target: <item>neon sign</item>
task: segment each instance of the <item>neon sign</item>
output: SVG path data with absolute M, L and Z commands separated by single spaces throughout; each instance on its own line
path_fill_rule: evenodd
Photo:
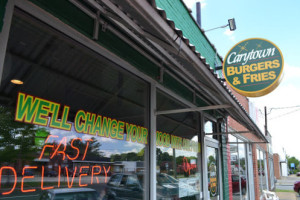
M 96 179 L 96 183 L 99 184 L 99 180 L 97 176 L 99 176 L 103 170 L 105 178 L 104 182 L 107 183 L 107 178 L 109 171 L 110 173 L 111 166 L 105 167 L 107 166 L 93 165 L 92 168 L 91 174 L 89 177 L 87 173 L 83 173 L 83 169 L 90 169 L 90 166 L 81 166 L 79 170 L 79 176 L 78 187 L 85 187 L 89 185 L 87 184 L 83 184 L 82 181 L 82 177 L 86 177 L 90 178 L 90 183 L 94 185 L 94 179 Z M 17 175 L 16 170 L 12 167 L 8 166 L 4 166 L 0 168 L 0 188 L 4 182 L 2 180 L 5 175 L 4 172 L 8 173 L 9 171 L 13 173 L 10 175 L 14 177 L 13 184 L 10 188 L 0 189 L 3 191 L 0 195 L 8 195 L 12 193 L 16 188 L 17 182 Z M 35 179 L 35 175 L 26 175 L 25 171 L 28 169 L 38 169 L 38 166 L 25 166 L 22 170 L 21 188 L 21 192 L 23 193 L 27 193 L 34 192 L 37 190 L 32 188 L 28 189 L 25 188 L 24 183 L 29 179 Z M 69 170 L 68 167 L 64 168 L 67 180 L 67 184 L 68 188 L 72 188 L 74 185 L 74 180 L 78 169 L 76 166 L 73 175 L 69 174 Z M 42 166 L 41 176 L 40 183 L 40 189 L 43 190 L 53 189 L 56 186 L 44 186 L 45 170 L 44 166 Z M 57 188 L 60 188 L 61 182 L 61 173 L 63 169 L 59 166 L 58 176 L 56 182 L 57 180 Z M 97 169 L 99 170 L 94 170 Z
M 76 175 L 79 174 L 78 184 L 77 186 L 82 187 L 86 187 L 88 186 L 87 182 L 86 184 L 82 184 L 82 180 L 85 176 L 85 180 L 89 178 L 87 171 L 91 169 L 90 182 L 92 184 L 94 184 L 94 179 L 96 179 L 96 183 L 99 184 L 99 180 L 98 178 L 101 174 L 105 176 L 104 182 L 107 183 L 107 178 L 111 168 L 111 166 L 104 166 L 96 165 L 90 166 L 86 165 L 79 168 L 79 170 L 77 166 L 74 167 L 74 172 L 70 175 L 68 166 L 63 168 L 59 165 L 58 167 L 57 188 L 60 188 L 61 184 L 61 174 L 64 169 L 67 181 L 67 187 L 71 189 L 74 185 L 74 180 Z M 63 155 L 62 159 L 71 158 L 70 160 L 74 160 L 79 157 L 80 151 L 77 147 L 73 145 L 74 141 L 83 139 L 79 138 L 75 138 L 71 140 L 71 148 L 76 151 L 76 156 L 72 157 L 65 152 L 66 148 L 66 137 L 63 137 L 55 148 L 54 143 L 54 139 L 58 139 L 58 135 L 49 135 L 45 141 L 45 144 L 40 154 L 39 159 L 40 160 L 44 157 L 45 149 L 49 148 L 53 150 L 49 157 L 51 159 L 60 154 Z M 15 189 L 17 184 L 17 174 L 15 168 L 8 166 L 4 166 L 0 168 L 0 189 L 3 183 L 2 180 L 3 176 L 5 176 L 5 172 L 7 173 L 12 172 L 14 178 L 12 187 L 1 193 L 1 195 L 8 195 L 12 193 Z M 39 166 L 24 166 L 22 170 L 21 187 L 21 192 L 26 193 L 35 192 L 37 188 L 26 188 L 24 183 L 30 179 L 34 180 L 36 177 L 33 175 L 26 175 L 26 170 L 37 170 Z M 41 165 L 40 189 L 43 190 L 54 189 L 54 185 L 50 186 L 45 186 L 44 183 L 45 171 L 45 167 Z M 82 161 L 86 159 L 85 158 L 88 148 L 90 142 L 94 140 L 91 139 L 86 139 L 86 145 L 84 149 L 83 155 L 81 159 Z
M 45 141 L 45 143 L 46 145 L 44 145 L 40 155 L 39 158 L 40 161 L 43 158 L 45 151 L 47 148 L 54 149 L 54 151 L 50 157 L 50 159 L 53 159 L 55 155 L 61 154 L 63 155 L 62 160 L 65 160 L 65 156 L 66 157 L 71 160 L 74 160 L 78 158 L 80 153 L 80 151 L 77 147 L 73 145 L 74 141 L 78 140 L 82 141 L 82 139 L 80 138 L 75 138 L 71 140 L 71 148 L 75 150 L 76 150 L 76 155 L 73 157 L 65 153 L 67 144 L 66 143 L 67 138 L 65 137 L 62 138 L 56 148 L 54 144 L 46 144 L 47 143 L 49 142 L 51 138 L 58 138 L 58 136 L 56 135 L 49 135 Z M 89 146 L 89 142 L 94 141 L 91 139 L 85 139 L 86 143 L 86 144 L 82 159 L 80 160 L 84 160 Z M 62 145 L 64 149 L 60 150 L 59 150 Z

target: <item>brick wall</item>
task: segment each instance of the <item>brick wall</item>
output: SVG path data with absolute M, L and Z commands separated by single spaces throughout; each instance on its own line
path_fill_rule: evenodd
M 231 179 L 232 174 L 231 163 L 230 150 L 230 146 L 227 142 L 227 158 L 228 174 L 228 190 L 229 200 L 233 200 L 233 196 L 232 183 L 232 177 Z
M 229 145 L 227 142 L 227 136 L 223 135 L 221 137 L 221 157 L 222 171 L 222 175 L 223 185 L 222 183 L 223 191 L 223 200 L 232 200 L 232 184 L 231 173 L 230 156 L 230 152 Z M 227 128 L 226 123 L 226 121 L 225 120 L 221 122 L 220 132 L 225 132 Z
M 280 167 L 280 161 L 279 154 L 273 154 L 274 171 L 274 176 L 275 174 L 276 179 L 280 179 L 281 178 Z
M 257 154 L 256 150 L 258 147 L 262 149 L 266 152 L 266 159 L 267 157 L 268 158 L 267 144 L 263 143 L 252 144 L 252 156 L 253 166 L 254 184 L 255 200 L 259 200 L 260 195 L 259 184 L 259 180 L 257 162 Z M 238 100 L 248 113 L 249 113 L 249 102 L 248 98 L 241 95 L 236 92 L 228 85 L 227 86 L 236 97 Z M 232 118 L 228 116 L 228 126 L 234 130 L 237 131 L 249 131 L 246 128 Z M 253 142 L 261 142 L 263 141 L 254 134 L 250 133 L 244 133 L 246 134 L 242 134 L 242 136 Z M 267 159 L 267 164 L 268 169 L 267 170 L 268 176 L 270 179 L 269 172 L 269 160 Z M 270 188 L 270 183 L 269 186 Z

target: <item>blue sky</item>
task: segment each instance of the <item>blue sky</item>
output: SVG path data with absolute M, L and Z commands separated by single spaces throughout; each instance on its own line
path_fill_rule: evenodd
M 235 32 L 230 32 L 227 28 L 214 30 L 206 33 L 207 36 L 217 49 L 219 54 L 224 58 L 227 52 L 237 43 L 245 39 L 257 37 L 269 40 L 276 44 L 282 52 L 284 57 L 284 76 L 279 86 L 272 92 L 266 96 L 248 99 L 255 104 L 263 113 L 264 105 L 269 109 L 273 108 L 268 116 L 268 127 L 273 139 L 273 148 L 275 152 L 281 153 L 283 147 L 287 154 L 296 157 L 300 160 L 300 150 L 299 146 L 300 140 L 300 130 L 298 126 L 300 119 L 300 107 L 293 107 L 300 105 L 300 63 L 298 62 L 300 41 L 300 10 L 300 1 L 287 1 L 267 0 L 263 1 L 255 0 L 250 1 L 240 0 L 229 0 L 225 1 L 215 0 L 201 0 L 202 8 L 202 29 L 207 30 L 219 26 L 226 25 L 229 18 L 235 18 L 237 28 Z M 195 17 L 195 6 L 196 0 L 184 0 L 187 6 L 193 10 L 193 14 Z M 274 108 L 283 108 L 285 109 L 276 109 Z M 261 119 L 264 124 L 264 118 Z M 294 108 L 285 108 L 286 107 L 292 107 Z

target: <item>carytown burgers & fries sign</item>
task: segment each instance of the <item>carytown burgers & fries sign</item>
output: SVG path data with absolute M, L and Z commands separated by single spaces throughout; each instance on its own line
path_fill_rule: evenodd
M 242 95 L 249 97 L 257 97 L 265 95 L 273 91 L 279 84 L 282 76 L 284 59 L 280 50 L 276 45 L 269 41 L 265 39 L 257 38 L 251 38 L 240 42 L 233 47 L 226 56 L 223 65 L 223 73 L 228 84 L 235 90 Z

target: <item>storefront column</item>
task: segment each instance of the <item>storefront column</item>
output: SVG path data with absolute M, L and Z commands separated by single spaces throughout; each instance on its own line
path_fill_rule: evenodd
M 4 12 L 3 19 L 1 17 L 0 28 L 0 83 L 1 81 L 2 75 L 4 62 L 8 38 L 11 24 L 13 13 L 14 6 L 14 2 L 13 0 L 9 0 L 5 1 L 2 0 L 0 7 L 0 12 Z
M 264 167 L 265 165 L 264 169 L 265 173 L 266 185 L 267 190 L 269 190 L 269 169 L 268 154 L 266 150 L 263 154 L 264 156 L 264 160 L 263 158 L 264 162 Z
M 202 195 L 200 195 L 201 199 L 202 200 L 206 197 L 207 197 L 207 193 L 206 189 L 205 184 L 209 184 L 208 183 L 207 175 L 204 173 L 207 166 L 206 166 L 205 162 L 206 156 L 205 139 L 205 131 L 204 127 L 205 127 L 203 112 L 199 112 L 200 114 L 200 132 L 201 142 L 202 164 L 202 174 L 203 172 L 202 181 Z
M 246 146 L 247 151 L 247 155 L 248 165 L 247 163 L 248 171 L 248 183 L 254 183 L 255 178 L 254 176 L 255 172 L 253 166 L 254 166 L 253 162 L 254 162 L 252 150 L 252 145 L 248 143 Z M 255 199 L 255 184 L 248 184 L 249 196 L 250 199 Z
M 258 170 L 257 157 L 258 156 L 257 153 L 256 146 L 254 143 L 252 146 L 252 153 L 253 167 L 254 183 L 255 199 L 255 200 L 259 200 L 260 195 L 259 182 Z
M 267 186 L 268 190 L 271 190 L 271 185 L 270 172 L 270 168 L 269 157 L 269 153 L 267 150 L 265 154 L 266 154 L 266 164 L 267 162 L 266 169 L 267 173 L 265 174 L 268 176 L 267 179 Z
M 150 95 L 150 138 L 149 144 L 150 154 L 150 182 L 149 180 L 150 188 L 150 198 L 148 199 L 155 200 L 156 200 L 156 113 L 155 115 L 156 107 L 156 88 L 155 84 L 151 84 Z

